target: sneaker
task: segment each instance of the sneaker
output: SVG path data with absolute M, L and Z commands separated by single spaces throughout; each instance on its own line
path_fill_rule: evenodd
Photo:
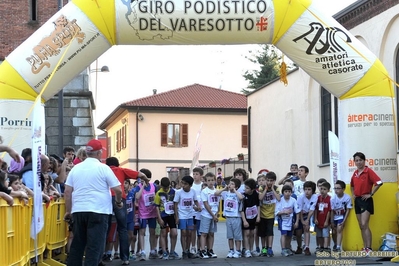
M 113 258 L 114 260 L 119 259 L 120 259 L 120 257 L 119 253 L 115 252 Z
M 258 251 L 254 250 L 252 251 L 251 252 L 251 253 L 253 257 L 257 257 L 261 255 L 260 254 Z
M 295 254 L 302 254 L 303 251 L 302 248 L 298 247 L 296 251 L 295 250 Z
M 153 251 L 151 251 L 149 257 L 149 259 L 157 259 L 158 257 L 158 256 L 157 252 Z
M 182 258 L 184 259 L 188 259 L 189 257 L 189 253 L 191 253 L 187 251 L 182 253 Z
M 321 251 L 329 253 L 330 254 L 331 253 L 331 249 L 329 248 L 323 248 L 323 250 Z
M 164 252 L 162 256 L 163 261 L 164 260 L 168 260 L 169 258 L 169 254 L 166 252 Z
M 258 247 L 256 247 L 256 253 L 257 251 L 260 255 L 260 248 Z
M 286 249 L 288 255 L 291 256 L 295 253 L 290 249 Z
M 130 262 L 128 261 L 123 261 L 121 265 L 130 265 Z
M 157 254 L 159 259 L 163 259 L 163 255 L 164 253 L 162 249 L 158 250 L 158 253 Z
M 267 256 L 267 250 L 264 246 L 261 251 L 261 255 L 263 256 Z
M 317 253 L 318 252 L 323 251 L 319 248 L 321 247 L 316 247 L 315 252 L 316 255 Z
M 273 252 L 272 248 L 268 248 L 267 253 L 267 257 L 273 257 L 274 256 L 274 252 Z
M 253 256 L 252 255 L 250 251 L 248 250 L 245 251 L 245 256 L 244 254 L 245 258 L 249 258 Z
M 194 253 L 188 252 L 188 257 L 189 259 L 193 259 L 198 258 L 196 253 Z
M 234 253 L 233 249 L 232 251 L 231 249 L 227 255 L 227 258 L 233 258 L 235 253 Z
M 207 251 L 208 256 L 211 258 L 217 258 L 217 256 L 213 251 L 212 249 L 211 249 Z
M 233 257 L 234 258 L 241 258 L 242 254 L 240 251 L 235 251 Z
M 134 261 L 136 260 L 136 254 L 135 256 L 134 252 L 130 251 L 129 256 L 129 260 Z
M 203 251 L 200 251 L 199 256 L 201 259 L 208 259 L 209 257 L 206 251 L 205 250 L 201 250 Z
M 290 256 L 289 255 L 287 250 L 289 249 L 284 249 L 281 251 L 281 255 L 286 257 Z
M 112 255 L 110 254 L 104 254 L 102 258 L 103 261 L 112 261 Z
M 366 253 L 366 257 L 368 257 L 370 253 L 371 251 L 372 253 L 372 249 L 368 247 L 367 246 L 364 250 Z
M 340 247 L 336 247 L 335 253 L 336 252 L 341 252 L 341 248 Z
M 336 252 L 337 250 L 337 245 L 334 244 L 332 250 L 332 251 Z
M 198 253 L 197 252 L 196 248 L 194 247 L 191 248 L 191 253 L 194 254 Z
M 180 256 L 174 251 L 170 253 L 169 256 L 169 260 L 180 260 L 181 258 L 182 257 L 178 257 Z
M 308 247 L 307 246 L 304 250 L 304 254 L 307 256 L 310 256 L 311 254 L 311 253 Z
M 145 251 L 141 251 L 140 255 L 140 259 L 138 260 L 142 261 L 146 261 L 146 255 Z

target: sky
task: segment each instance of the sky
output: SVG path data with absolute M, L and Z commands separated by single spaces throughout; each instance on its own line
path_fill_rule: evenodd
M 97 109 L 94 114 L 96 127 L 120 104 L 140 98 L 152 95 L 154 89 L 159 93 L 197 83 L 204 85 L 240 93 L 241 89 L 246 88 L 248 82 L 242 77 L 246 70 L 259 69 L 247 59 L 251 54 L 259 50 L 259 45 L 210 45 L 158 46 L 154 45 L 148 46 L 114 46 L 106 52 L 91 65 L 91 69 L 107 65 L 111 71 L 107 73 L 90 73 L 90 82 L 96 102 Z M 356 0 L 313 0 L 320 8 L 321 12 L 327 15 L 333 15 L 354 2 Z

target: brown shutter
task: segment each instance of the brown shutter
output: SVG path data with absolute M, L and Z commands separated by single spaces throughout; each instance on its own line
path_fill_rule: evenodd
M 165 147 L 165 145 L 166 147 L 168 142 L 167 137 L 167 123 L 161 123 L 161 146 Z
M 182 124 L 182 142 L 181 146 L 184 147 L 188 147 L 188 124 Z
M 246 125 L 242 125 L 241 130 L 241 134 L 242 148 L 248 148 L 248 126 Z

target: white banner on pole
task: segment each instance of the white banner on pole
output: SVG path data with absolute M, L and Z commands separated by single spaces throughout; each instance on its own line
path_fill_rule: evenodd
M 329 149 L 330 169 L 330 178 L 331 186 L 333 187 L 336 181 L 341 179 L 339 175 L 340 164 L 339 163 L 339 140 L 337 136 L 331 131 L 328 132 Z
M 44 225 L 44 220 L 42 200 L 41 175 L 41 162 L 40 158 L 43 151 L 44 153 L 45 143 L 45 115 L 44 108 L 41 103 L 39 96 L 34 103 L 32 127 L 32 163 L 33 183 L 34 185 L 33 190 L 34 194 L 33 205 L 33 215 L 31 227 L 31 238 L 36 239 L 38 233 L 43 229 Z M 37 248 L 37 244 L 35 240 L 35 249 Z

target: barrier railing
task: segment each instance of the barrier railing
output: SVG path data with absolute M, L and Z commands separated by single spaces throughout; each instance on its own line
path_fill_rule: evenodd
M 65 261 L 66 257 L 64 250 L 67 240 L 67 224 L 63 219 L 65 211 L 65 203 L 63 199 L 53 200 L 47 205 L 43 205 L 44 218 L 45 220 L 44 227 L 37 236 L 37 249 L 35 250 L 34 240 L 30 238 L 32 215 L 32 199 L 26 204 L 22 201 L 18 199 L 14 199 L 14 204 L 11 208 L 4 200 L 0 199 L 0 265 L 11 265 L 19 266 L 30 265 L 32 260 L 37 254 L 38 258 L 37 265 L 48 266 L 46 265 L 63 266 L 61 262 Z

